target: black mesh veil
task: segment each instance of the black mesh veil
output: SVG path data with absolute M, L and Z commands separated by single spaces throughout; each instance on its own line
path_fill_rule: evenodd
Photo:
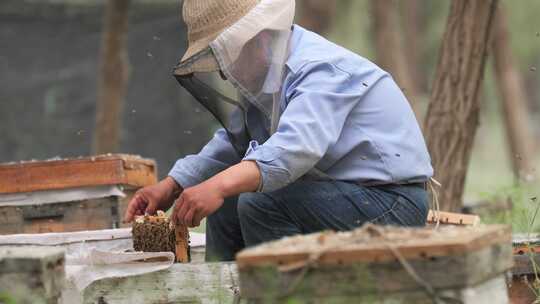
M 216 118 L 226 131 L 232 145 L 241 159 L 243 157 L 248 147 L 251 137 L 247 129 L 245 116 L 247 109 L 240 103 L 218 92 L 197 78 L 192 74 L 187 75 L 174 75 L 179 84 L 183 87 L 202 105 Z M 230 111 L 222 111 L 225 104 L 233 105 L 234 110 Z

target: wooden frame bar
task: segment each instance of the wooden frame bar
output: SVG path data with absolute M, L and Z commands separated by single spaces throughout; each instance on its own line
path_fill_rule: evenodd
M 135 156 L 118 154 L 72 159 L 44 161 L 0 164 L 0 194 L 13 193 L 20 193 L 37 191 L 108 185 L 122 185 L 134 187 L 140 187 L 157 183 L 156 163 L 152 160 L 140 158 Z

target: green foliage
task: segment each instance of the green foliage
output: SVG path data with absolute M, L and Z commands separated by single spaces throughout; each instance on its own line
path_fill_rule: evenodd
M 330 40 L 364 57 L 374 60 L 374 50 L 370 32 L 371 16 L 369 9 L 369 0 L 341 0 L 337 2 L 337 15 L 334 20 L 334 24 L 328 36 Z
M 5 304 L 15 304 L 17 303 L 14 298 L 7 293 L 5 292 L 0 292 L 0 303 Z
M 492 193 L 485 193 L 484 196 L 487 201 L 503 200 L 509 198 L 513 203 L 513 207 L 512 211 L 505 212 L 491 216 L 482 218 L 482 222 L 488 224 L 493 224 L 500 223 L 513 225 L 512 226 L 514 233 L 525 233 L 527 234 L 540 232 L 540 222 L 539 218 L 540 204 L 535 194 L 535 188 L 531 185 L 517 185 L 513 186 L 504 187 Z

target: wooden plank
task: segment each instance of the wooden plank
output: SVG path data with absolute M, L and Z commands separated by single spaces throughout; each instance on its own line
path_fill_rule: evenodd
M 520 255 L 514 255 L 513 260 L 514 258 L 514 265 L 512 269 L 512 274 L 516 276 L 523 275 L 527 275 L 534 274 L 536 270 L 536 272 L 540 272 L 540 255 L 536 254 L 531 255 L 529 254 L 524 254 Z
M 5 302 L 9 303 L 7 299 L 12 300 L 12 303 L 57 303 L 63 287 L 65 275 L 64 270 L 65 259 L 64 258 L 64 250 L 58 248 L 48 247 L 0 247 L 0 295 Z
M 413 291 L 423 288 L 411 276 L 400 261 L 392 262 L 362 262 L 344 265 L 313 265 L 303 274 L 304 268 L 292 271 L 283 271 L 278 265 L 253 267 L 246 269 L 240 269 L 240 283 L 242 296 L 249 299 L 293 297 L 308 298 L 343 296 L 357 296 L 361 294 L 384 295 L 390 293 Z M 502 274 L 512 267 L 512 250 L 510 244 L 498 244 L 476 251 L 453 256 L 418 259 L 408 261 L 416 275 L 436 289 L 461 289 L 479 284 Z
M 241 268 L 263 265 L 291 265 L 304 263 L 309 260 L 314 251 L 321 250 L 317 260 L 319 264 L 328 264 L 332 265 L 347 264 L 359 262 L 374 262 L 393 261 L 397 258 L 389 248 L 389 243 L 406 259 L 422 259 L 426 257 L 438 257 L 458 254 L 481 249 L 498 243 L 511 244 L 512 238 L 510 227 L 501 225 L 492 225 L 474 228 L 464 227 L 442 227 L 436 231 L 430 228 L 418 229 L 412 229 L 393 227 L 382 228 L 392 232 L 396 239 L 375 238 L 370 242 L 354 242 L 355 232 L 349 232 L 333 234 L 328 232 L 288 238 L 242 251 L 237 256 L 237 265 Z M 342 238 L 344 242 L 333 245 L 325 244 L 324 239 L 331 240 L 334 238 Z M 406 237 L 412 232 L 421 237 Z
M 538 265 L 540 265 L 540 240 L 537 235 L 531 235 L 515 234 L 513 240 L 514 266 L 511 273 L 515 276 L 530 275 L 535 274 L 535 272 L 540 271 Z
M 373 304 L 421 304 L 444 303 L 479 304 L 509 304 L 507 288 L 504 276 L 499 276 L 475 286 L 468 287 L 463 289 L 452 289 L 438 290 L 436 294 L 443 299 L 437 301 L 423 290 L 419 290 L 395 293 L 377 294 L 358 294 L 354 296 L 343 295 L 328 297 L 316 297 L 294 296 L 275 299 L 265 298 L 249 300 L 245 303 L 256 304 L 287 304 L 291 303 L 298 304 L 325 304 L 329 303 L 336 304 L 348 304 L 352 303 Z
M 126 278 L 107 279 L 95 282 L 84 290 L 84 303 L 146 304 L 171 303 L 233 303 L 234 296 L 238 291 L 238 281 L 236 267 L 231 263 L 210 263 L 206 264 L 175 264 L 167 270 Z
M 108 185 L 123 185 L 135 187 L 143 187 L 157 182 L 157 175 L 155 161 L 128 155 L 106 155 L 101 156 L 82 158 L 45 161 L 0 164 L 0 193 L 19 193 L 37 191 Z
M 427 224 L 436 224 L 438 217 L 441 224 L 450 225 L 458 225 L 473 226 L 477 226 L 480 222 L 480 217 L 476 215 L 446 212 L 430 210 L 428 214 Z
M 189 263 L 190 261 L 189 233 L 188 228 L 185 226 L 177 224 L 175 228 L 175 251 L 176 261 L 180 263 Z
M 105 198 L 43 205 L 44 206 L 28 206 L 20 207 L 10 206 L 0 208 L 0 234 L 35 233 L 78 231 L 108 229 L 118 227 L 120 220 L 118 212 L 118 198 L 114 197 Z M 55 212 L 41 212 L 50 210 Z

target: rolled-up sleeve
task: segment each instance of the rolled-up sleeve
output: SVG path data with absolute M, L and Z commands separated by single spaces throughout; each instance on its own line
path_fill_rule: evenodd
M 224 129 L 219 129 L 215 134 L 212 140 L 196 155 L 190 155 L 177 161 L 171 170 L 168 175 L 172 177 L 176 182 L 184 188 L 192 187 L 210 178 L 216 174 L 239 162 L 240 158 L 230 142 L 227 134 Z
M 284 88 L 287 105 L 280 119 L 277 130 L 265 143 L 260 145 L 256 141 L 251 143 L 244 159 L 254 161 L 258 164 L 262 178 L 260 192 L 268 192 L 277 190 L 293 182 L 314 168 L 327 152 L 329 148 L 336 143 L 341 133 L 347 118 L 360 99 L 364 88 L 355 85 L 351 78 L 350 74 L 327 62 L 316 62 L 308 64 L 295 74 L 292 81 Z

